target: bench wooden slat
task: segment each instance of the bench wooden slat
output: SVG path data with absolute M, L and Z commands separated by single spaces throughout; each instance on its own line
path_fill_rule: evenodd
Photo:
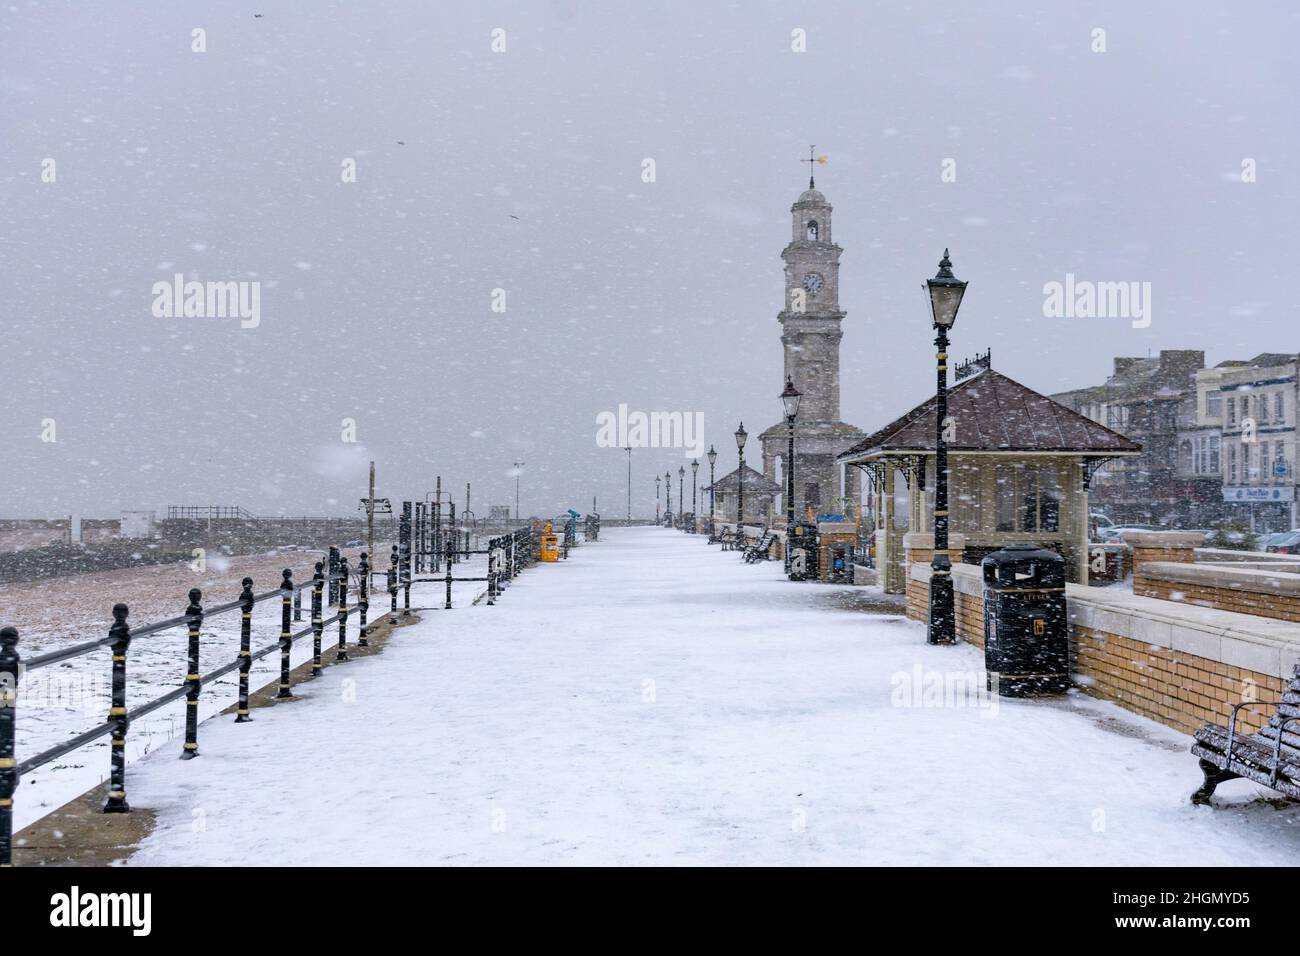
M 1275 782 L 1271 780 L 1271 771 L 1251 765 L 1236 758 L 1236 750 L 1234 746 L 1234 758 L 1229 767 L 1223 754 L 1198 744 L 1191 747 L 1191 752 L 1201 759 L 1221 768 L 1226 769 L 1240 776 L 1293 797 L 1300 798 L 1300 784 L 1280 776 Z
M 1233 770 L 1239 761 L 1253 765 L 1265 771 L 1271 771 L 1273 759 L 1273 741 L 1259 738 L 1253 735 L 1238 735 L 1233 742 Z M 1204 749 L 1222 755 L 1226 753 L 1228 741 L 1228 729 L 1218 725 L 1207 725 L 1196 732 L 1195 738 Z M 1300 750 L 1284 745 L 1280 753 L 1279 770 L 1281 775 L 1300 783 Z

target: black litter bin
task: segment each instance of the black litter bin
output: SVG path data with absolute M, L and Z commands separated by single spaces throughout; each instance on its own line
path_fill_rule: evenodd
M 786 565 L 788 578 L 793 581 L 814 580 L 819 579 L 819 544 L 816 524 L 802 522 L 793 526 L 787 543 L 788 557 Z
M 1001 696 L 1015 697 L 1066 692 L 1070 687 L 1064 560 L 1058 553 L 1030 544 L 1012 544 L 983 558 L 985 654 L 987 672 L 998 675 L 998 689 Z

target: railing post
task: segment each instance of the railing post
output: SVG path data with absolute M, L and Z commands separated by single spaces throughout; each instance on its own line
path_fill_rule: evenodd
M 350 659 L 347 652 L 347 644 L 346 637 L 348 613 L 347 602 L 349 567 L 345 556 L 340 559 L 339 602 L 339 633 L 335 662 L 346 662 Z
M 194 588 L 188 592 L 189 604 L 186 611 L 188 636 L 188 651 L 186 680 L 186 712 L 185 727 L 186 737 L 180 759 L 192 759 L 199 756 L 197 738 L 199 697 L 201 689 L 200 658 L 200 635 L 203 618 L 203 610 L 201 604 L 202 593 L 200 589 Z
M 497 538 L 491 538 L 488 543 L 487 556 L 487 605 L 492 606 L 495 601 L 495 569 L 497 561 L 496 552 L 496 548 Z
M 103 809 L 104 813 L 123 813 L 131 811 L 126 798 L 125 779 L 125 747 L 129 722 L 126 704 L 126 664 L 131 636 L 127 618 L 129 611 L 127 604 L 119 603 L 114 605 L 112 612 L 114 620 L 109 633 L 112 651 L 112 697 L 109 717 L 113 724 L 111 735 L 111 760 L 110 783 L 107 799 Z
M 445 578 L 445 609 L 452 609 L 452 586 L 453 582 L 452 567 L 452 563 L 449 559 L 446 563 Z M 449 538 L 454 543 L 454 538 Z
M 12 866 L 13 797 L 18 783 L 15 753 L 16 715 L 20 658 L 17 650 L 18 632 L 16 628 L 8 626 L 0 630 L 0 868 Z
M 321 650 L 323 631 L 323 619 L 322 594 L 324 583 L 323 562 L 316 562 L 314 569 L 311 611 L 312 616 L 313 642 L 312 675 L 317 677 L 321 670 Z
M 397 623 L 397 606 L 398 580 L 397 576 L 398 566 L 398 546 L 394 544 L 391 551 L 390 560 L 390 569 L 388 579 L 388 589 L 390 596 L 390 619 L 389 624 L 394 627 Z
M 293 586 L 291 569 L 284 569 L 282 573 L 282 582 L 280 586 L 282 602 L 281 629 L 280 678 L 277 699 L 287 699 L 292 698 L 290 683 L 291 631 L 291 607 Z
M 302 605 L 302 593 L 301 589 L 295 589 L 293 597 L 293 621 L 297 622 L 301 621 Z
M 328 606 L 336 606 L 338 599 L 338 577 L 340 554 L 338 547 L 330 546 L 328 553 Z
M 403 616 L 410 616 L 411 562 L 409 543 L 406 549 L 402 556 L 401 566 L 402 564 L 401 574 L 404 590 L 404 595 Z
M 252 720 L 249 711 L 248 697 L 249 693 L 249 674 L 251 666 L 251 622 L 255 599 L 252 588 L 253 580 L 250 576 L 242 579 L 242 588 L 239 598 L 241 609 L 241 617 L 239 663 L 239 697 L 235 722 L 248 722 Z
M 359 561 L 359 592 L 358 599 L 359 621 L 359 632 L 358 647 L 369 647 L 368 634 L 369 581 L 370 567 L 367 552 L 362 552 Z

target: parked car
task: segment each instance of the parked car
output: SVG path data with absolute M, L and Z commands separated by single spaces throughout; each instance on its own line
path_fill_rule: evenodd
M 1300 530 L 1283 533 L 1280 537 L 1276 535 L 1269 536 L 1271 540 L 1264 549 L 1268 553 L 1288 554 L 1289 555 L 1300 554 Z
M 1103 529 L 1099 529 L 1099 540 L 1104 543 L 1121 543 L 1123 540 L 1123 533 L 1130 531 L 1147 531 L 1158 530 L 1145 526 L 1113 526 Z

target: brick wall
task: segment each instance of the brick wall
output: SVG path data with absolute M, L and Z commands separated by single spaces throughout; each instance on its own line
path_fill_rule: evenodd
M 1068 585 L 1072 674 L 1081 691 L 1188 734 L 1207 722 L 1227 724 L 1233 704 L 1244 699 L 1278 700 L 1295 663 L 1300 657 L 1300 632 L 1285 622 L 1220 608 L 1203 608 L 1117 591 Z M 954 573 L 957 631 L 961 640 L 983 648 L 983 600 L 978 569 L 962 567 Z M 928 615 L 928 565 L 911 565 L 907 591 L 907 616 L 924 622 Z M 1241 710 L 1241 725 L 1251 731 L 1258 729 L 1274 708 L 1264 706 L 1257 712 Z

